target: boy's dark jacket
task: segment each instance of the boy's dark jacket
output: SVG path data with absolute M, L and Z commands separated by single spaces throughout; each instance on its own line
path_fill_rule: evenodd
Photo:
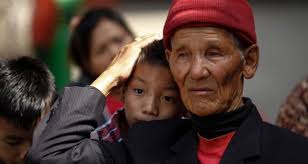
M 72 87 L 65 89 L 61 97 L 59 98 L 45 128 L 39 128 L 37 134 L 34 138 L 33 144 L 27 156 L 27 163 L 35 164 L 36 163 L 64 164 L 74 163 L 103 164 L 198 164 L 197 153 L 197 140 L 196 133 L 192 130 L 190 120 L 170 120 L 156 121 L 138 124 L 129 130 L 129 133 L 121 143 L 104 143 L 90 139 L 90 132 L 94 130 L 101 121 L 105 99 L 99 91 L 91 87 Z M 281 163 L 308 164 L 308 140 L 305 138 L 262 121 L 255 107 L 248 117 L 237 131 L 227 148 L 220 163 L 223 164 L 266 164 Z M 43 120 L 40 124 L 46 124 Z

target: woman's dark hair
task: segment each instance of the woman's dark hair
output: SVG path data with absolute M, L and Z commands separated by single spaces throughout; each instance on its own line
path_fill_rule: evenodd
M 78 65 L 84 70 L 85 68 L 85 64 L 84 66 L 85 61 L 88 61 L 90 53 L 91 35 L 93 31 L 99 22 L 100 20 L 104 18 L 112 21 L 118 24 L 128 33 L 133 36 L 132 32 L 123 18 L 119 13 L 109 8 L 99 8 L 97 9 L 91 9 L 86 12 L 82 17 L 79 23 L 74 30 L 70 39 L 69 48 L 69 53 L 73 61 Z

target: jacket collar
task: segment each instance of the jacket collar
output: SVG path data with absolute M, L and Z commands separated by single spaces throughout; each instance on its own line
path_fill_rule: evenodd
M 252 111 L 248 117 L 240 127 L 235 134 L 233 138 L 229 144 L 226 150 L 220 163 L 222 164 L 229 163 L 227 164 L 234 163 L 239 163 L 246 159 L 247 159 L 260 156 L 262 151 L 261 149 L 262 145 L 261 136 L 261 132 L 262 120 L 255 106 L 253 105 Z
M 183 120 L 184 119 L 171 119 L 167 120 L 163 120 L 153 121 L 135 124 L 133 127 L 129 129 L 127 136 L 123 140 L 132 158 L 133 164 L 143 164 L 147 163 L 147 164 L 160 162 L 164 161 L 170 157 L 174 155 L 174 153 L 170 151 L 170 147 L 177 141 L 185 134 L 192 129 L 191 126 L 191 120 L 187 119 Z
M 231 140 L 221 160 L 220 164 L 237 164 L 242 163 L 246 159 L 254 157 L 258 157 L 261 153 L 261 130 L 262 120 L 254 104 L 252 104 L 251 108 L 251 112 L 247 118 L 239 128 Z M 176 154 L 166 163 L 171 164 L 176 164 L 186 163 L 197 164 L 198 162 L 197 152 L 198 148 L 198 143 L 197 136 L 195 131 L 191 130 L 191 131 L 187 133 L 170 148 Z
M 166 164 L 188 164 L 186 163 L 194 164 L 198 164 L 197 152 L 198 148 L 197 137 L 196 132 L 193 130 L 191 130 L 182 137 L 176 144 L 171 147 L 171 151 L 175 153 L 175 154 L 173 157 L 166 161 Z

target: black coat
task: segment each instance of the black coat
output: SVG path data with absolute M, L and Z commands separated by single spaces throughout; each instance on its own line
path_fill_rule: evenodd
M 121 144 L 114 144 L 102 143 L 98 141 L 90 139 L 90 134 L 97 126 L 101 124 L 103 117 L 103 110 L 105 103 L 105 97 L 97 89 L 90 87 L 67 87 L 59 97 L 54 106 L 51 113 L 49 114 L 49 118 L 44 118 L 42 122 L 39 123 L 38 127 L 35 131 L 35 135 L 33 139 L 33 144 L 28 153 L 26 159 L 26 163 L 32 164 L 41 163 L 51 164 L 84 163 L 111 164 L 116 163 L 116 158 L 111 155 L 116 154 L 120 156 L 127 153 L 115 152 L 118 150 L 124 150 Z M 109 146 L 110 144 L 113 149 L 109 150 Z M 122 157 L 121 159 L 126 159 L 126 157 Z
M 127 137 L 120 143 L 105 143 L 90 139 L 90 132 L 93 131 L 102 120 L 102 108 L 104 107 L 105 99 L 99 91 L 94 88 L 88 87 L 83 88 L 77 87 L 66 88 L 58 100 L 45 128 L 39 128 L 33 143 L 35 143 L 31 148 L 27 156 L 27 163 L 78 163 L 101 164 L 179 164 L 197 164 L 197 140 L 196 133 L 192 129 L 190 120 L 163 120 L 137 124 L 129 130 Z M 256 109 L 255 108 L 237 131 L 227 148 L 223 156 L 221 163 L 235 164 L 246 163 L 254 164 L 261 163 L 283 163 L 308 164 L 308 140 L 302 137 L 285 130 L 269 124 L 262 121 Z
M 237 131 L 227 147 L 220 162 L 222 164 L 280 164 L 308 164 L 308 139 L 293 133 L 285 129 L 280 128 L 265 122 L 263 122 L 254 105 L 254 108 L 248 117 Z M 162 121 L 154 123 L 140 124 L 131 129 L 130 134 L 127 140 L 127 146 L 135 164 L 152 164 L 156 163 L 171 164 L 198 164 L 197 149 L 198 151 L 198 142 L 196 132 L 188 125 L 192 125 L 190 120 L 182 120 L 180 121 Z M 171 134 L 179 131 L 176 129 L 180 129 L 184 133 L 175 141 L 170 140 L 166 142 L 165 136 L 171 136 L 177 138 Z

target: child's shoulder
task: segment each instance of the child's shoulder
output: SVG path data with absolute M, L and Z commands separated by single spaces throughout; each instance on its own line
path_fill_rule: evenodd
M 104 141 L 113 142 L 117 142 L 121 140 L 121 134 L 119 125 L 121 118 L 121 117 L 126 116 L 121 113 L 124 113 L 123 109 L 121 109 L 115 112 L 114 113 L 106 123 L 101 126 L 97 128 L 92 132 L 91 133 L 91 139 L 99 140 Z

